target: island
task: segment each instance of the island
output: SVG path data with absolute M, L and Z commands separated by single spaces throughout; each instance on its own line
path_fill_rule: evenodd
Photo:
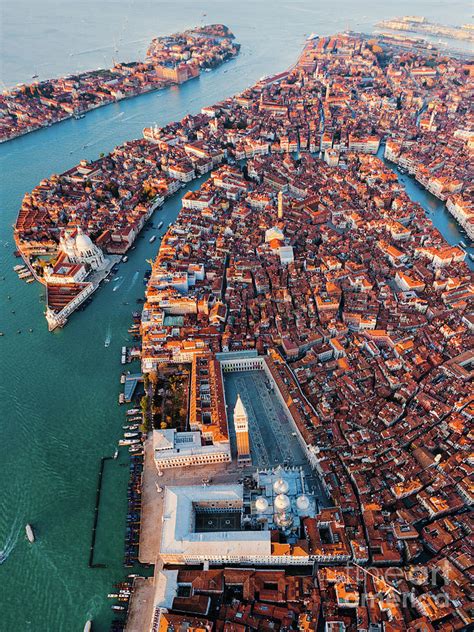
M 393 30 L 411 32 L 424 35 L 437 36 L 441 36 L 453 39 L 462 40 L 474 42 L 474 25 L 470 24 L 466 24 L 461 26 L 450 26 L 429 22 L 424 16 L 403 16 L 403 17 L 379 21 L 376 26 L 382 28 L 386 28 Z
M 234 40 L 234 36 L 225 25 L 213 24 L 194 28 L 180 33 L 153 39 L 147 51 L 145 60 L 114 64 L 111 69 L 99 69 L 59 78 L 35 82 L 28 85 L 20 85 L 0 95 L 0 142 L 4 142 L 33 131 L 70 118 L 81 118 L 89 111 L 110 103 L 185 82 L 199 76 L 200 72 L 214 68 L 239 54 L 239 46 Z
M 438 193 L 462 197 L 471 187 L 463 157 L 469 138 L 454 132 L 468 126 L 469 104 L 463 98 L 469 67 L 443 55 L 408 53 L 384 42 L 343 35 L 310 39 L 295 66 L 176 124 L 144 130 L 147 146 L 183 162 L 179 172 L 191 173 L 190 156 L 202 156 L 212 170 L 199 189 L 185 193 L 177 220 L 166 231 L 153 263 L 140 322 L 142 375 L 127 375 L 125 382 L 143 381 L 140 432 L 128 440 L 132 460 L 125 565 L 154 564 L 154 577 L 137 577 L 137 566 L 118 597 L 123 618 L 113 629 L 162 631 L 171 629 L 232 630 L 462 630 L 473 626 L 469 605 L 469 577 L 473 554 L 466 537 L 471 530 L 472 474 L 469 458 L 473 416 L 472 281 L 462 248 L 448 245 L 420 207 L 408 197 L 390 160 L 409 158 L 419 165 L 420 177 L 441 177 Z

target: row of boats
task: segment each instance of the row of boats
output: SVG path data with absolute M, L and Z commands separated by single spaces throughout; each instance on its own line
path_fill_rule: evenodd
M 26 265 L 22 265 L 18 264 L 13 267 L 13 269 L 17 274 L 19 278 L 26 281 L 27 283 L 31 283 L 35 281 L 35 279 L 30 269 Z

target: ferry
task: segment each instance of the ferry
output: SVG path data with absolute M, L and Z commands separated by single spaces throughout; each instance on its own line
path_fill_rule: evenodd
M 163 224 L 163 221 L 160 221 L 157 227 L 158 229 L 162 228 Z
M 35 541 L 35 537 L 33 529 L 31 525 L 29 524 L 28 523 L 25 527 L 26 536 L 30 543 L 34 543 Z
M 153 243 L 156 239 L 156 235 L 154 235 L 149 239 L 149 243 Z

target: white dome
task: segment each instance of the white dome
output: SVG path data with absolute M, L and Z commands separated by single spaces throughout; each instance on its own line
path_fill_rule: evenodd
M 265 497 L 261 496 L 257 498 L 255 502 L 255 506 L 256 508 L 259 513 L 263 513 L 267 510 L 269 505 L 268 501 Z
M 273 487 L 275 493 L 278 494 L 285 494 L 287 493 L 289 489 L 289 485 L 287 481 L 280 477 L 274 482 Z
M 310 501 L 309 499 L 306 495 L 302 495 L 297 498 L 296 503 L 298 510 L 303 511 L 308 510 L 310 506 Z
M 282 493 L 277 496 L 276 497 L 274 503 L 274 507 L 276 511 L 281 512 L 288 510 L 290 506 L 290 500 L 287 495 L 286 495 Z
M 75 242 L 76 248 L 78 252 L 86 252 L 94 249 L 94 245 L 92 241 L 89 236 L 85 234 L 79 228 L 76 238 Z

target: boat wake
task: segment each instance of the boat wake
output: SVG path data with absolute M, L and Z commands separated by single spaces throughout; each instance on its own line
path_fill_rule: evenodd
M 20 523 L 19 516 L 17 516 L 14 521 L 9 534 L 7 537 L 5 544 L 2 550 L 0 550 L 0 565 L 6 562 L 9 557 L 17 544 L 21 526 Z
M 129 288 L 132 288 L 134 286 L 138 279 L 139 273 L 137 270 L 133 275 L 131 282 L 129 286 Z
M 107 330 L 104 342 L 105 347 L 108 347 L 110 344 L 112 337 L 111 328 L 110 325 L 107 329 Z

